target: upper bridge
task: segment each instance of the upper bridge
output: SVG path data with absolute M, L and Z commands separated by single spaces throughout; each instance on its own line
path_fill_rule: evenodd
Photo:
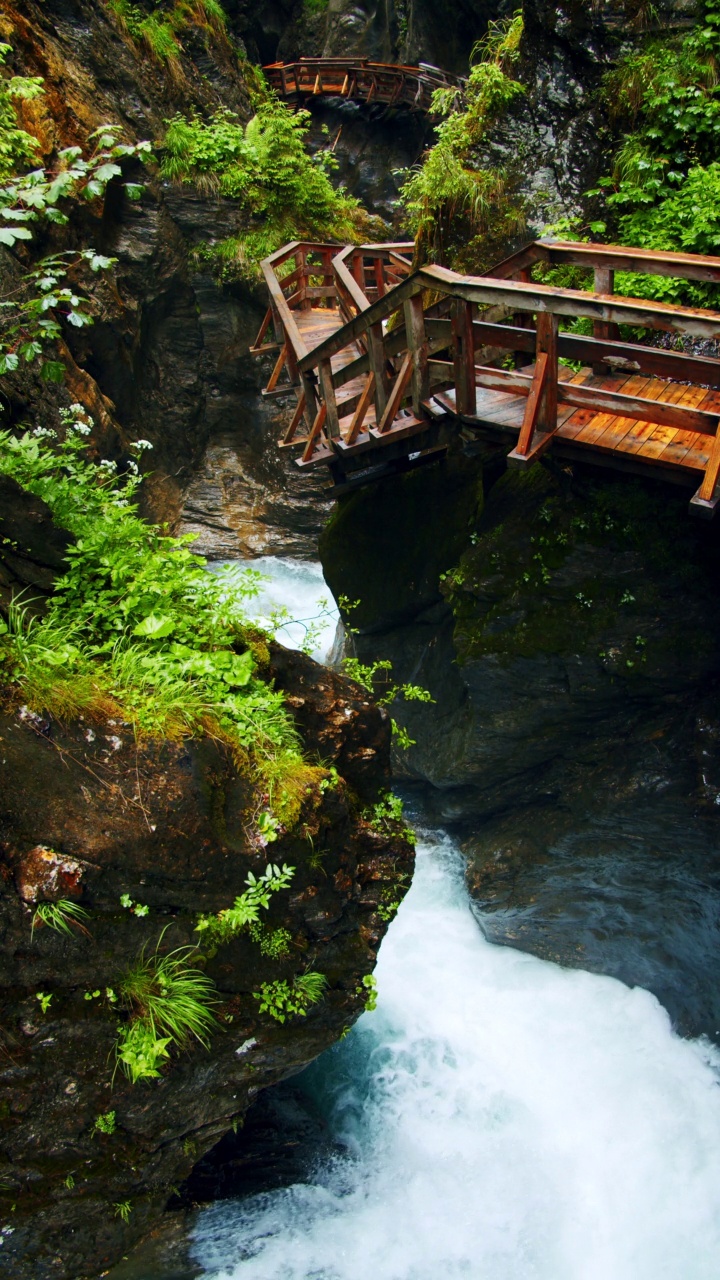
M 336 491 L 442 456 L 453 442 L 481 437 L 506 450 L 510 465 L 529 466 L 548 450 L 559 456 L 661 477 L 695 487 L 690 510 L 711 517 L 720 501 L 720 360 L 649 345 L 647 339 L 659 333 L 720 340 L 720 313 L 614 294 L 614 272 L 619 270 L 720 284 L 720 258 L 548 240 L 533 242 L 482 276 L 465 276 L 435 265 L 412 270 L 412 243 L 348 246 L 295 242 L 272 254 L 262 265 L 271 301 L 252 353 L 277 355 L 264 395 L 294 395 L 295 411 L 279 447 L 299 449 L 298 467 L 327 466 Z M 565 289 L 532 281 L 530 272 L 535 263 L 581 265 L 593 273 L 593 291 Z M 593 336 L 566 331 L 580 317 Z M 630 326 L 633 341 L 624 340 L 619 326 Z
M 466 82 L 428 64 L 413 66 L 380 63 L 360 58 L 318 58 L 304 57 L 293 63 L 274 63 L 262 68 L 268 83 L 283 98 L 299 101 L 318 96 L 338 97 L 369 103 L 380 103 L 390 106 L 403 106 L 413 111 L 430 112 L 433 92 L 439 88 L 456 88 L 460 93 Z

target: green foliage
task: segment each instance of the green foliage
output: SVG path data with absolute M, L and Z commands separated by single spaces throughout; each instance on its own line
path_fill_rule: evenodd
M 36 998 L 40 1004 L 43 1015 L 48 1011 L 52 1000 L 52 994 L 48 994 L 43 992 L 36 992 Z
M 310 972 L 294 978 L 291 985 L 285 980 L 279 980 L 269 983 L 263 983 L 259 992 L 254 992 L 254 997 L 259 1003 L 259 1013 L 268 1013 L 271 1018 L 282 1024 L 289 1018 L 295 1016 L 305 1017 L 309 1008 L 322 1000 L 328 984 L 325 976 L 317 972 Z
M 19 608 L 12 609 L 5 636 L 0 635 L 0 670 L 31 708 L 64 715 L 105 714 L 129 722 L 138 735 L 175 738 L 206 732 L 228 743 L 244 767 L 250 752 L 260 776 L 270 770 L 274 789 L 282 792 L 282 777 L 301 761 L 298 736 L 280 695 L 254 676 L 254 660 L 244 641 L 243 590 L 237 582 L 232 589 L 205 569 L 205 561 L 188 550 L 188 538 L 171 538 L 139 517 L 133 499 L 141 479 L 135 461 L 129 461 L 121 477 L 114 462 L 89 460 L 84 443 L 92 427 L 81 406 L 74 405 L 65 418 L 65 438 L 61 441 L 43 427 L 19 436 L 0 431 L 0 470 L 46 501 L 58 523 L 75 534 L 76 542 L 67 553 L 68 567 L 43 618 L 30 618 Z M 148 445 L 141 441 L 133 448 L 137 455 Z
M 193 1038 L 208 1048 L 210 1034 L 218 1024 L 212 1009 L 216 1002 L 214 984 L 202 971 L 189 965 L 188 960 L 196 951 L 187 945 L 162 956 L 157 950 L 147 958 L 143 952 L 136 964 L 123 975 L 119 983 L 120 994 L 131 1012 L 132 1021 L 120 1031 L 116 1048 L 117 1059 L 132 1082 L 159 1077 L 161 1064 L 169 1057 L 169 1046 L 186 1047 Z
M 91 202 L 103 197 L 109 182 L 122 177 L 122 163 L 132 159 L 148 159 L 151 145 L 146 142 L 131 144 L 123 142 L 120 125 L 104 125 L 90 136 L 91 150 L 85 158 L 81 147 L 62 148 L 52 169 L 21 172 L 28 159 L 37 160 L 13 140 L 14 134 L 3 123 L 3 92 L 7 98 L 15 81 L 0 81 L 0 243 L 11 248 L 19 242 L 31 241 L 38 222 L 66 225 L 69 220 L 68 204 L 80 201 Z M 89 249 L 61 251 L 41 261 L 0 300 L 0 374 L 11 372 L 42 357 L 46 345 L 61 336 L 63 322 L 79 328 L 92 323 L 91 307 L 82 293 L 82 280 L 110 267 L 115 260 Z M 48 380 L 62 380 L 63 366 L 56 361 L 43 359 L 41 372 Z M 139 198 L 143 188 L 136 183 L 123 183 L 129 198 Z M 40 94 L 42 81 L 32 82 Z M 34 91 L 23 96 L 36 96 Z
M 43 80 L 39 77 L 10 77 L 0 74 L 0 180 L 4 180 L 21 168 L 36 161 L 39 145 L 36 138 L 18 126 L 16 102 L 35 100 L 43 91 Z M 3 68 L 11 48 L 8 44 L 0 43 L 0 68 Z
M 123 30 L 135 41 L 142 44 L 156 61 L 165 65 L 175 79 L 181 78 L 180 58 L 184 49 L 178 37 L 184 32 L 192 28 L 200 28 L 217 36 L 224 36 L 227 20 L 223 5 L 217 0 L 178 0 L 173 4 L 155 4 L 149 13 L 127 0 L 105 0 L 107 8 L 114 14 Z
M 32 935 L 38 926 L 45 926 L 58 933 L 72 936 L 73 928 L 87 935 L 88 931 L 81 922 L 88 918 L 88 912 L 71 900 L 62 899 L 54 902 L 42 902 L 38 904 L 33 915 L 31 930 Z
M 107 1113 L 98 1115 L 95 1120 L 93 1130 L 93 1134 L 100 1133 L 107 1135 L 112 1135 L 116 1130 L 116 1111 L 110 1111 Z
M 716 254 L 720 245 L 720 216 L 718 209 L 720 170 L 717 158 L 720 141 L 720 88 L 718 72 L 720 53 L 720 5 L 717 0 L 706 0 L 700 22 L 687 33 L 649 39 L 643 48 L 630 54 L 605 80 L 606 102 L 612 118 L 626 129 L 624 141 L 615 158 L 612 173 L 603 178 L 597 190 L 589 194 L 604 196 L 607 223 L 596 222 L 592 228 L 602 235 L 610 224 L 612 239 L 653 250 Z M 630 273 L 617 273 L 615 286 L 618 293 L 655 298 L 666 302 L 717 306 L 719 296 L 717 286 L 664 277 L 648 277 Z
M 285 864 L 281 868 L 274 864 L 268 864 L 263 874 L 256 878 L 251 872 L 246 879 L 247 890 L 235 899 L 233 906 L 213 915 L 201 915 L 195 930 L 200 933 L 204 945 L 214 949 L 230 941 L 244 930 L 259 923 L 261 911 L 268 909 L 273 895 L 290 885 L 295 869 Z
M 523 26 L 522 12 L 518 10 L 512 17 L 491 23 L 487 36 L 475 46 L 474 54 L 479 60 L 471 69 L 464 98 L 454 89 L 438 89 L 433 97 L 433 110 L 443 118 L 437 126 L 437 143 L 426 153 L 420 166 L 409 174 L 400 192 L 408 228 L 417 239 L 417 251 L 421 260 L 440 262 L 460 269 L 479 270 L 493 255 L 499 243 L 525 226 L 521 208 L 511 193 L 507 175 L 498 170 L 479 168 L 473 154 L 489 129 L 523 91 L 523 86 L 509 74 L 518 58 Z
M 273 930 L 268 929 L 257 923 L 251 923 L 248 927 L 249 935 L 259 946 L 261 953 L 268 958 L 277 959 L 283 958 L 289 954 L 292 941 L 292 936 L 286 928 L 280 928 Z
M 430 703 L 434 701 L 429 691 L 420 686 L 415 686 L 408 683 L 397 684 L 392 679 L 392 662 L 388 660 L 378 660 L 370 664 L 365 664 L 354 658 L 345 658 L 342 664 L 343 672 L 371 693 L 378 704 L 387 707 L 391 705 L 399 698 L 408 701 L 416 701 Z M 402 749 L 406 749 L 415 744 L 406 731 L 391 717 L 392 733 L 397 746 Z
M 147 905 L 134 902 L 129 894 L 125 893 L 120 896 L 121 907 L 128 910 L 139 919 L 149 915 L 149 908 Z
M 360 993 L 365 995 L 365 1012 L 371 1012 L 375 1010 L 377 1006 L 378 994 L 377 980 L 373 974 L 367 974 L 362 979 L 360 988 L 358 989 Z
M 115 1202 L 113 1206 L 115 1211 L 115 1215 L 121 1218 L 123 1222 L 128 1223 L 132 1209 L 132 1204 L 130 1200 L 126 1200 L 122 1202 Z
M 377 831 L 385 835 L 398 835 L 397 824 L 403 824 L 399 833 L 414 846 L 416 838 L 414 830 L 405 823 L 403 804 L 401 798 L 389 790 L 376 804 L 365 810 L 363 815 Z
M 361 233 L 362 214 L 357 201 L 333 187 L 328 174 L 335 161 L 329 152 L 319 151 L 311 157 L 304 146 L 311 116 L 305 111 L 294 112 L 267 92 L 256 97 L 256 114 L 245 127 L 233 112 L 223 108 L 209 118 L 178 116 L 167 122 L 161 175 L 175 181 L 192 182 L 205 190 L 214 190 L 237 201 L 246 225 L 235 237 L 210 252 L 241 274 L 254 276 L 258 262 L 290 240 L 305 238 L 319 240 L 356 240 Z

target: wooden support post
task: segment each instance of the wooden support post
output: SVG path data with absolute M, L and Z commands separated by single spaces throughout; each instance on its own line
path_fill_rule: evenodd
M 281 350 L 269 379 L 265 392 L 268 393 L 274 391 L 277 386 L 281 372 L 285 364 L 287 357 L 288 345 L 286 341 Z
M 332 380 L 332 368 L 330 360 L 322 360 L 319 369 L 320 384 L 323 403 L 326 409 L 327 434 L 332 438 L 340 438 L 339 419 L 335 391 Z
M 345 442 L 349 446 L 354 444 L 361 430 L 371 402 L 374 396 L 375 382 L 374 375 L 370 374 L 350 423 L 350 427 Z
M 456 403 L 457 412 L 461 415 L 471 416 L 475 414 L 476 406 L 473 321 L 473 304 L 460 299 L 452 302 L 453 359 Z
M 374 258 L 374 275 L 377 291 L 378 299 L 384 296 L 386 291 L 383 266 L 384 268 L 383 260 L 379 257 Z
M 537 318 L 536 358 L 544 353 L 548 355 L 546 380 L 540 403 L 537 424 L 538 430 L 545 432 L 554 432 L 557 427 L 558 381 L 558 316 L 545 312 L 539 312 Z
M 395 381 L 390 391 L 384 413 L 378 424 L 377 430 L 372 433 L 378 435 L 383 435 L 390 431 L 393 422 L 401 406 L 403 398 L 412 374 L 412 355 L 408 351 L 403 360 Z
M 611 296 L 614 292 L 614 269 L 603 266 L 595 266 L 594 271 L 594 292 Z M 615 323 L 601 320 L 593 322 L 593 335 L 596 339 L 605 340 L 619 340 L 619 326 Z M 601 362 L 592 364 L 594 374 L 607 376 L 608 367 Z
M 303 390 L 299 397 L 296 408 L 288 428 L 280 442 L 280 446 L 287 446 L 293 443 L 297 428 L 304 415 L 306 404 L 306 398 L 305 393 Z
M 309 310 L 312 306 L 312 302 L 307 296 L 308 281 L 307 274 L 307 251 L 303 248 L 296 250 L 295 259 L 296 267 L 301 274 L 297 284 L 297 291 L 300 296 L 300 300 L 299 305 L 301 310 Z
M 320 434 L 326 419 L 326 406 L 323 402 L 319 408 L 311 429 L 301 461 L 305 463 L 309 461 L 312 456 L 316 441 Z
M 532 314 L 526 310 L 513 313 L 513 324 L 517 327 L 528 329 L 533 329 L 533 321 Z M 519 369 L 533 363 L 533 358 L 528 352 L 514 351 L 514 368 Z M 529 269 L 522 269 L 514 273 L 513 278 L 523 283 L 531 283 L 531 274 Z
M 322 250 L 321 255 L 323 271 L 323 285 L 335 284 L 334 275 L 332 265 L 333 250 Z M 327 308 L 332 308 L 338 304 L 337 289 L 336 290 L 336 297 L 328 297 L 322 301 Z
M 690 501 L 689 508 L 691 514 L 712 518 L 720 502 L 720 492 L 716 492 L 720 473 L 720 419 L 718 425 L 702 483 L 697 491 Z
M 356 281 L 363 293 L 365 293 L 365 277 L 364 256 L 361 252 L 357 252 L 353 255 L 352 272 Z
M 428 398 L 430 389 L 428 357 L 428 345 L 424 319 L 422 295 L 416 295 L 404 303 L 404 311 L 407 345 L 413 359 L 412 386 L 412 395 L 413 411 L 417 417 L 422 417 L 422 402 Z
M 387 403 L 384 339 L 382 323 L 376 323 L 368 328 L 368 354 L 370 369 L 375 379 L 375 391 L 376 420 L 380 422 Z
M 304 419 L 308 430 L 311 430 L 316 417 L 320 402 L 317 393 L 317 379 L 312 373 L 306 372 L 301 375 L 301 380 L 305 398 Z
M 548 372 L 548 355 L 543 352 L 537 356 L 535 372 L 526 404 L 524 416 L 516 448 L 507 456 L 510 465 L 524 467 L 532 464 L 550 441 L 551 433 L 542 434 L 540 439 L 533 441 L 539 416 L 542 397 L 546 384 Z

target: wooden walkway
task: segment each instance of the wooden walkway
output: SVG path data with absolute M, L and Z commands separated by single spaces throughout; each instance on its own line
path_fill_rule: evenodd
M 433 92 L 439 88 L 456 88 L 461 92 L 465 81 L 427 64 L 409 66 L 373 62 L 368 59 L 334 58 L 306 58 L 293 63 L 276 63 L 265 66 L 263 71 L 270 86 L 283 98 L 298 102 L 318 96 L 339 97 L 366 103 L 380 103 L 390 107 L 402 106 L 412 111 L 430 113 Z
M 280 448 L 299 449 L 298 467 L 327 466 L 336 493 L 399 469 L 423 464 L 445 453 L 453 435 L 476 435 L 505 448 L 510 466 L 530 466 L 546 452 L 686 483 L 696 489 L 689 507 L 694 513 L 712 517 L 720 500 L 720 360 L 692 356 L 620 337 L 620 324 L 628 325 L 634 338 L 660 331 L 720 339 L 720 314 L 614 295 L 614 272 L 618 267 L 720 283 L 720 259 L 642 252 L 621 247 L 542 241 L 529 246 L 482 277 L 463 277 L 438 266 L 411 271 L 412 244 L 342 246 L 290 244 L 262 264 L 271 302 L 252 352 L 277 356 L 265 395 L 293 395 L 297 406 Z M 560 289 L 531 282 L 528 269 L 534 261 L 579 262 L 595 272 L 593 292 Z M 578 316 L 592 320 L 592 337 L 563 331 L 559 324 Z

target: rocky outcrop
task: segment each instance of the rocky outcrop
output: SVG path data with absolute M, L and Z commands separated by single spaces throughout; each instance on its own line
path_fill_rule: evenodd
M 388 721 L 359 688 L 301 656 L 275 648 L 271 669 L 296 716 L 307 753 L 339 771 L 337 785 L 321 786 L 311 779 L 303 789 L 297 821 L 266 848 L 254 821 L 263 798 L 217 743 L 135 743 L 126 725 L 102 720 L 64 725 L 21 709 L 0 717 L 3 783 L 0 805 L 0 978 L 3 1008 L 0 1054 L 0 1192 L 3 1207 L 2 1262 L 18 1280 L 95 1277 L 155 1223 L 176 1186 L 264 1088 L 298 1071 L 331 1044 L 362 1011 L 366 994 L 361 980 L 372 968 L 386 925 L 378 908 L 389 890 L 398 898 L 413 852 L 392 822 L 378 830 L 363 814 L 389 776 Z M 293 939 L 288 957 L 271 959 L 245 934 L 206 958 L 192 955 L 216 985 L 218 1028 L 209 1045 L 174 1052 L 160 1079 L 131 1084 L 117 1067 L 114 1048 L 118 1029 L 122 972 L 144 955 L 198 944 L 197 915 L 226 908 L 269 860 L 296 868 L 290 888 L 274 897 L 268 918 L 272 928 L 286 928 Z M 260 1013 L 254 993 L 264 983 L 311 970 L 326 974 L 329 986 L 323 1002 L 283 1025 Z M 37 902 L 74 901 L 88 913 L 65 935 L 35 918 Z M 147 915 L 122 905 L 123 894 L 145 909 Z
M 7 608 L 14 595 L 21 595 L 29 603 L 37 603 L 51 591 L 56 577 L 67 568 L 66 554 L 73 541 L 70 534 L 54 524 L 51 513 L 46 503 L 22 489 L 20 485 L 9 476 L 0 475 L 0 543 L 2 550 L 0 561 L 0 614 L 7 612 Z

